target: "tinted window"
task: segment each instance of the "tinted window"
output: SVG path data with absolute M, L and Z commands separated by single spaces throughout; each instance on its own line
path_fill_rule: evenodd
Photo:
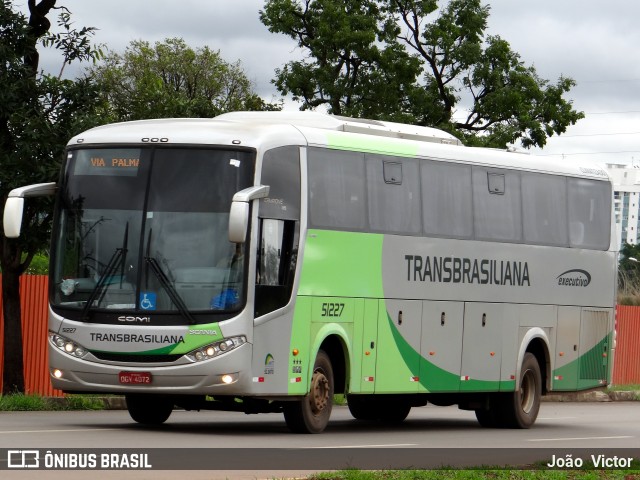
M 413 159 L 402 159 L 378 155 L 366 155 L 367 189 L 369 212 L 369 223 L 372 230 L 396 233 L 405 233 L 416 234 L 421 231 L 420 218 L 420 190 L 417 161 Z
M 472 206 L 471 167 L 462 165 L 433 162 L 422 162 L 421 167 L 422 199 L 424 232 L 428 235 L 448 236 L 460 238 L 469 237 L 473 234 Z
M 539 244 L 562 245 L 568 245 L 567 211 L 566 206 L 567 197 L 566 188 L 566 179 L 562 177 L 529 173 L 522 173 L 521 178 L 524 239 L 529 243 Z
M 364 162 L 364 154 L 362 153 L 316 148 L 309 148 L 308 153 L 308 177 L 310 222 L 312 226 L 321 227 L 362 230 L 366 225 L 365 171 Z
M 610 227 L 611 195 L 610 184 L 607 182 L 584 179 L 576 179 L 572 178 L 568 180 L 569 224 L 570 245 L 576 247 L 607 250 L 609 246 L 610 240 Z
M 482 239 L 512 242 L 521 240 L 522 236 L 521 205 L 520 182 L 518 172 L 473 167 L 473 192 L 475 232 L 476 238 Z
M 300 215 L 300 182 L 299 147 L 290 146 L 268 150 L 264 155 L 263 159 L 261 184 L 270 186 L 269 197 L 260 201 L 260 217 L 298 220 Z

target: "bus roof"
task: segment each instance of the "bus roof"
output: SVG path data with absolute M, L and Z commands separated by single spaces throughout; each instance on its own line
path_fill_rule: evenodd
M 90 144 L 137 144 L 154 143 L 168 145 L 237 145 L 262 150 L 282 145 L 307 145 L 409 157 L 419 157 L 504 168 L 534 171 L 609 180 L 606 169 L 596 163 L 567 160 L 559 161 L 540 156 L 488 148 L 464 147 L 460 141 L 449 133 L 433 128 L 373 120 L 351 118 L 306 111 L 282 111 L 278 112 L 234 112 L 223 114 L 212 119 L 168 119 L 146 120 L 109 124 L 86 131 L 70 140 L 69 147 Z

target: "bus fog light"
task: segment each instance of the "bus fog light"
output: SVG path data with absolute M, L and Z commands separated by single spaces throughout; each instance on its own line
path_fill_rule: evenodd
M 228 352 L 248 342 L 245 336 L 235 336 L 237 337 L 232 337 L 201 347 L 186 354 L 187 357 L 192 361 L 197 362 L 210 359 Z
M 58 379 L 63 377 L 63 373 L 62 371 L 58 369 L 54 369 L 52 373 L 54 377 Z
M 222 376 L 221 379 L 224 384 L 230 384 L 234 382 L 234 376 L 230 374 L 226 374 Z

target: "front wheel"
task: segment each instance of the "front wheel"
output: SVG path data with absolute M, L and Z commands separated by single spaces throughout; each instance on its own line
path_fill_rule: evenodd
M 159 425 L 165 422 L 171 414 L 174 406 L 173 401 L 167 397 L 158 395 L 128 394 L 125 396 L 128 411 L 132 419 L 138 423 L 145 425 Z
M 320 433 L 326 428 L 331 414 L 334 391 L 334 379 L 332 367 L 329 357 L 324 351 L 320 350 L 315 360 L 311 382 L 310 392 L 300 401 L 285 403 L 283 412 L 286 423 L 290 430 L 296 433 Z
M 504 426 L 512 428 L 530 428 L 534 423 L 538 415 L 542 392 L 542 378 L 539 364 L 535 356 L 531 353 L 527 352 L 523 359 L 519 381 L 515 392 L 507 395 L 504 399 L 504 408 L 502 413 Z

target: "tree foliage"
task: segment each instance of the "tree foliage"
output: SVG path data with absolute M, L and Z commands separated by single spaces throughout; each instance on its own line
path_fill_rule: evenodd
M 640 305 L 640 244 L 630 244 L 625 242 L 620 251 L 620 259 L 618 273 L 618 303 L 625 305 Z
M 50 22 L 47 17 L 56 4 L 56 0 L 28 0 L 30 19 L 14 11 L 10 0 L 0 2 L 0 30 L 2 37 L 0 48 L 0 211 L 4 211 L 4 204 L 10 190 L 23 185 L 55 181 L 58 177 L 61 159 L 67 140 L 80 131 L 94 125 L 97 120 L 93 112 L 97 91 L 87 80 L 67 80 L 39 72 L 38 41 L 59 49 L 66 61 L 96 59 L 100 56 L 99 49 L 85 47 L 94 30 L 85 28 L 80 36 L 73 34 L 69 12 L 63 8 L 59 21 L 65 32 L 56 37 L 49 34 Z M 26 203 L 23 218 L 23 234 L 20 239 L 9 239 L 3 236 L 0 245 L 0 265 L 2 269 L 2 285 L 4 324 L 4 348 L 3 393 L 24 392 L 20 314 L 19 277 L 28 267 L 34 255 L 46 248 L 50 235 L 51 205 L 49 200 L 30 200 Z
M 100 87 L 106 118 L 111 121 L 121 121 L 152 118 L 191 117 L 212 117 L 228 111 L 278 109 L 278 105 L 266 104 L 253 90 L 252 84 L 243 71 L 239 62 L 227 63 L 218 52 L 206 47 L 195 49 L 189 47 L 181 38 L 170 38 L 151 46 L 149 42 L 140 40 L 132 41 L 123 53 L 109 52 L 103 62 L 91 68 L 88 77 Z
M 525 147 L 544 146 L 549 136 L 562 133 L 585 115 L 572 109 L 572 103 L 562 97 L 576 84 L 571 78 L 560 77 L 555 84 L 540 78 L 533 66 L 526 66 L 503 38 L 486 34 L 490 9 L 478 0 L 451 0 L 445 3 L 434 0 L 267 0 L 260 18 L 270 31 L 287 35 L 296 41 L 305 54 L 305 59 L 291 61 L 276 71 L 274 82 L 280 92 L 302 102 L 302 110 L 325 106 L 330 113 L 406 122 L 441 128 L 451 132 L 469 144 L 503 148 L 518 141 Z

